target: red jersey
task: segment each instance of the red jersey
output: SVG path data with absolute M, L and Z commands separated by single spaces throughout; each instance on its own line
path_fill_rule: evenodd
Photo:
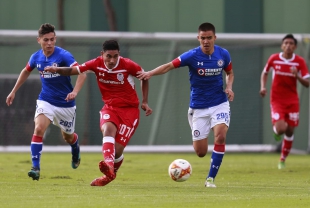
M 271 97 L 271 103 L 274 102 L 286 104 L 295 103 L 299 103 L 299 100 L 297 90 L 297 79 L 291 72 L 291 67 L 296 67 L 299 73 L 303 78 L 307 78 L 310 76 L 308 70 L 307 66 L 304 59 L 300 56 L 293 54 L 293 57 L 290 59 L 286 59 L 282 56 L 283 52 L 275 54 L 270 56 L 264 68 L 264 72 L 269 72 L 270 68 L 273 68 L 273 74 L 271 92 L 270 99 Z
M 116 107 L 139 107 L 139 100 L 137 95 L 135 89 L 134 77 L 136 77 L 138 72 L 143 70 L 138 64 L 134 62 L 127 58 L 119 57 L 118 61 L 116 65 L 113 69 L 108 69 L 105 64 L 102 55 L 96 58 L 88 61 L 83 64 L 78 66 L 79 73 L 90 71 L 96 74 L 96 77 L 99 88 L 102 95 L 102 99 L 105 104 Z

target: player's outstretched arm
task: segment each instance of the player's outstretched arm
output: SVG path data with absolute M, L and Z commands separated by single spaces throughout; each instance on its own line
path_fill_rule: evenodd
M 268 76 L 268 73 L 263 70 L 261 74 L 260 82 L 261 86 L 260 88 L 260 92 L 259 92 L 262 97 L 263 97 L 267 94 L 266 85 L 267 80 Z
M 146 72 L 139 72 L 137 78 L 141 80 L 147 80 L 151 78 L 152 76 L 159 75 L 166 73 L 171 70 L 175 68 L 173 64 L 171 63 L 173 62 L 169 62 L 169 63 L 164 64 L 150 71 Z
M 16 82 L 16 83 L 11 92 L 7 97 L 6 99 L 6 103 L 9 107 L 13 102 L 15 97 L 15 94 L 22 85 L 27 79 L 29 76 L 31 72 L 29 72 L 25 67 L 21 72 Z
M 141 80 L 141 84 L 142 96 L 142 101 L 141 108 L 145 111 L 145 115 L 148 116 L 152 114 L 152 110 L 148 105 L 148 97 L 149 85 L 149 81 L 147 80 Z
M 233 101 L 234 97 L 234 92 L 232 91 L 232 87 L 234 79 L 234 76 L 233 69 L 232 69 L 228 71 L 224 71 L 226 72 L 226 87 L 225 92 L 227 95 L 229 101 Z
M 64 76 L 77 75 L 79 74 L 79 70 L 78 72 L 77 67 L 59 67 L 49 66 L 44 68 L 44 71 L 55 73 L 57 73 Z
M 79 75 L 76 81 L 75 87 L 74 88 L 72 92 L 68 94 L 65 100 L 70 101 L 70 100 L 74 100 L 81 89 L 87 77 L 88 76 L 84 73 L 83 73 Z

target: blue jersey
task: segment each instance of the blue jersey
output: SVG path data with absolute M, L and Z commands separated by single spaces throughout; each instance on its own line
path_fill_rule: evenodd
M 42 87 L 41 91 L 39 95 L 38 100 L 42 100 L 47 102 L 55 106 L 60 107 L 71 107 L 75 106 L 75 101 L 66 101 L 65 99 L 68 93 L 72 92 L 73 89 L 70 76 L 61 76 L 60 74 L 56 73 L 45 72 L 44 69 L 47 65 L 48 66 L 69 67 L 77 64 L 77 63 L 71 53 L 59 47 L 55 47 L 53 54 L 48 57 L 45 56 L 42 49 L 34 53 L 30 58 L 26 67 L 27 71 L 31 71 L 35 68 L 37 68 L 41 77 Z
M 223 89 L 223 76 L 222 74 L 223 70 L 228 71 L 232 69 L 231 61 L 229 52 L 225 49 L 215 45 L 214 48 L 214 52 L 210 55 L 203 53 L 200 46 L 196 48 L 190 50 L 184 53 L 176 59 L 172 61 L 173 65 L 177 68 L 178 67 L 188 66 L 189 70 L 190 88 L 190 107 L 194 109 L 199 109 L 212 107 L 220 104 L 227 101 L 227 96 Z

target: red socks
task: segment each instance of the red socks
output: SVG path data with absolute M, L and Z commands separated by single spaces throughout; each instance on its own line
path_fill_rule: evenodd
M 285 135 L 283 140 L 282 143 L 281 156 L 280 160 L 283 161 L 285 161 L 286 158 L 289 154 L 292 147 L 294 136 L 288 137 Z
M 119 158 L 115 159 L 114 163 L 115 161 L 114 166 L 114 172 L 116 173 L 120 167 L 122 163 L 124 158 L 123 153 Z

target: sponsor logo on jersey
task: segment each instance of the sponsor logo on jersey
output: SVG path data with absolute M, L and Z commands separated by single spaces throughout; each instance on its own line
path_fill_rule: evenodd
M 220 67 L 222 67 L 224 65 L 224 61 L 221 59 L 217 61 L 217 65 Z
M 49 72 L 43 71 L 39 71 L 41 77 L 44 78 L 54 78 L 60 76 L 60 74 L 56 73 Z
M 203 66 L 203 62 L 197 62 L 198 67 L 199 65 Z
M 295 77 L 294 74 L 293 74 L 289 72 L 284 72 L 277 70 L 279 71 L 275 71 L 275 74 L 278 75 L 286 76 Z
M 211 76 L 218 75 L 222 73 L 222 68 L 206 69 L 202 69 L 201 68 L 197 69 L 199 71 L 197 71 L 200 76 Z
M 99 71 L 99 74 L 98 72 L 99 76 L 104 76 L 104 73 L 100 73 Z
M 111 80 L 107 80 L 100 78 L 99 81 L 103 83 L 110 84 L 124 84 L 124 74 L 122 73 L 117 73 L 117 79 L 118 81 Z
M 204 76 L 204 69 L 198 69 L 198 74 L 202 76 L 203 74 Z
M 124 81 L 120 82 L 115 81 L 111 80 L 107 80 L 100 78 L 99 81 L 106 84 L 124 84 Z

